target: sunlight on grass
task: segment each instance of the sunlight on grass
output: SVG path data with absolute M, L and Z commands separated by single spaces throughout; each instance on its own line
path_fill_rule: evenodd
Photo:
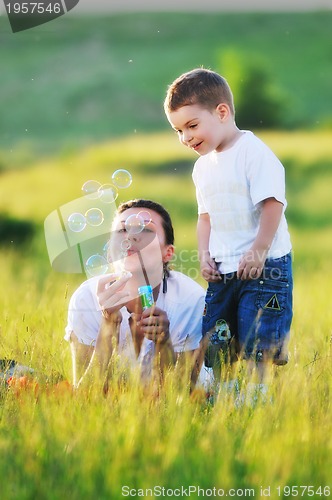
M 307 131 L 296 130 L 296 131 L 279 132 L 277 131 L 261 131 L 257 134 L 282 160 L 289 159 L 295 159 L 299 168 L 304 165 L 319 162 L 322 160 L 327 160 L 331 161 L 331 152 L 332 134 L 331 130 Z
M 99 497 L 119 497 L 123 486 L 146 488 L 161 484 L 170 488 L 192 485 L 192 474 L 195 469 L 195 483 L 201 487 L 252 488 L 258 491 L 262 484 L 274 488 L 280 485 L 311 483 L 316 486 L 329 484 L 330 476 L 329 458 L 332 450 L 330 407 L 330 394 L 332 387 L 329 340 L 331 317 L 328 307 L 328 296 L 321 286 L 324 275 L 318 273 L 311 281 L 309 290 L 305 274 L 297 278 L 294 322 L 290 347 L 290 364 L 280 369 L 270 388 L 271 401 L 259 403 L 254 409 L 246 406 L 237 407 L 233 395 L 223 395 L 212 409 L 202 398 L 195 401 L 181 388 L 177 389 L 179 381 L 169 376 L 164 393 L 155 401 L 145 397 L 135 380 L 130 387 L 114 386 L 106 399 L 90 390 L 73 395 L 70 390 L 40 384 L 38 393 L 28 388 L 16 393 L 13 389 L 2 393 L 1 412 L 1 446 L 6 460 L 0 459 L 1 473 L 7 477 L 2 490 L 4 497 L 14 491 L 18 498 L 27 490 L 42 498 L 51 487 L 55 498 L 71 489 L 74 498 L 88 497 L 97 492 Z M 66 304 L 64 279 L 54 274 L 43 291 L 32 287 L 19 291 L 16 301 L 9 301 L 6 306 L 7 328 L 2 331 L 2 351 L 27 363 L 43 373 L 58 371 L 70 377 L 70 359 L 62 338 Z M 10 273 L 2 270 L 9 295 L 14 296 L 14 285 L 9 278 Z M 239 366 L 239 378 L 244 377 Z M 22 305 L 18 314 L 17 302 Z M 77 480 L 82 482 L 77 491 Z
M 273 132 L 259 134 L 282 158 L 294 158 L 297 170 L 290 166 L 289 211 L 296 205 L 299 212 L 292 215 L 291 233 L 294 246 L 295 289 L 294 294 L 294 316 L 289 347 L 290 360 L 287 366 L 278 368 L 266 401 L 260 400 L 254 407 L 240 404 L 235 394 L 223 392 L 213 407 L 199 390 L 193 398 L 176 374 L 168 374 L 165 388 L 158 400 L 145 396 L 134 375 L 129 386 L 113 383 L 109 396 L 104 398 L 92 388 L 74 394 L 64 381 L 71 380 L 71 360 L 68 346 L 63 337 L 69 298 L 84 276 L 60 274 L 50 269 L 42 232 L 31 242 L 20 248 L 14 244 L 0 250 L 0 266 L 2 289 L 2 307 L 0 315 L 0 342 L 1 358 L 13 358 L 36 371 L 33 378 L 21 387 L 0 387 L 0 466 L 2 498 L 62 498 L 70 494 L 71 498 L 120 498 L 123 486 L 134 488 L 151 488 L 155 485 L 177 488 L 196 484 L 203 488 L 252 488 L 258 497 L 261 487 L 271 487 L 271 498 L 276 498 L 277 486 L 313 484 L 316 488 L 330 485 L 332 442 L 331 399 L 332 390 L 331 349 L 332 322 L 330 257 L 332 250 L 332 239 L 327 217 L 319 227 L 305 218 L 305 214 L 322 216 L 330 210 L 329 183 L 323 169 L 316 174 L 311 165 L 332 164 L 326 134 L 287 133 Z M 134 177 L 131 187 L 120 191 L 119 201 L 132 197 L 148 197 L 163 202 L 174 218 L 177 256 L 173 265 L 205 285 L 198 273 L 195 230 L 196 222 L 196 201 L 190 174 L 190 163 L 197 158 L 180 146 L 173 134 L 157 134 L 150 136 L 136 136 L 94 146 L 80 153 L 41 161 L 31 169 L 3 173 L 0 191 L 1 208 L 18 217 L 32 218 L 39 225 L 48 213 L 64 203 L 81 195 L 81 185 L 90 178 L 108 183 L 113 170 L 120 167 L 129 169 Z M 243 397 L 247 382 L 243 365 L 239 364 L 237 373 Z M 309 186 L 304 183 L 309 167 L 311 176 Z
M 22 217 L 31 217 L 39 221 L 44 219 L 49 212 L 59 205 L 79 197 L 83 194 L 81 190 L 83 183 L 90 179 L 95 179 L 102 183 L 109 183 L 113 172 L 119 168 L 127 168 L 133 175 L 133 183 L 131 187 L 119 193 L 119 199 L 123 201 L 129 197 L 144 196 L 157 197 L 171 185 L 172 179 L 165 179 L 166 184 L 163 190 L 159 180 L 154 179 L 153 170 L 157 170 L 161 159 L 163 163 L 192 159 L 192 154 L 180 145 L 175 136 L 168 134 L 155 134 L 157 135 L 134 136 L 88 148 L 82 152 L 61 158 L 43 160 L 27 170 L 12 171 L 3 174 L 0 189 L 0 209 Z M 140 173 L 140 169 L 153 164 L 154 169 L 146 175 Z M 178 178 L 174 175 L 173 186 L 177 184 Z M 186 198 L 187 188 L 180 195 Z M 187 178 L 192 193 L 191 180 Z M 169 173 L 174 173 L 172 165 Z
M 187 165 L 193 164 L 197 157 L 194 153 L 181 146 L 174 133 L 169 132 L 160 134 L 133 135 L 119 140 L 96 145 L 78 153 L 69 154 L 64 157 L 43 160 L 27 170 L 12 171 L 3 174 L 0 187 L 0 209 L 21 217 L 30 217 L 40 222 L 56 207 L 82 195 L 81 187 L 86 180 L 95 179 L 103 183 L 110 183 L 112 172 L 118 168 L 127 168 L 133 175 L 133 185 L 127 190 L 122 190 L 119 195 L 119 200 L 140 196 L 156 198 L 176 195 L 180 201 L 186 199 L 195 204 L 194 190 Z M 322 132 L 262 132 L 258 134 L 282 160 L 296 159 L 296 167 L 299 172 L 307 165 L 331 158 L 331 132 Z M 161 164 L 166 178 L 155 177 Z M 178 166 L 175 172 L 173 164 L 176 160 Z M 181 165 L 185 167 L 182 172 Z M 317 185 L 317 190 L 322 188 Z

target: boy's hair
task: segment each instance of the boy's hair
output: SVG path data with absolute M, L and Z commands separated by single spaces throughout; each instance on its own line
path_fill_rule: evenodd
M 230 108 L 232 114 L 235 114 L 234 102 L 232 92 L 228 83 L 221 75 L 210 70 L 201 68 L 197 68 L 183 74 L 176 79 L 168 88 L 164 104 L 165 113 L 176 111 L 181 107 L 188 105 L 199 105 L 209 110 L 213 110 L 221 103 L 227 104 Z

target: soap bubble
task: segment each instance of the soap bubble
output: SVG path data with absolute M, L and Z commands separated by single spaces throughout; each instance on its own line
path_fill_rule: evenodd
M 108 262 L 102 255 L 96 254 L 89 257 L 86 262 L 86 269 L 90 276 L 96 276 L 104 274 L 108 271 Z
M 100 194 L 99 189 L 101 186 L 100 182 L 99 182 L 95 180 L 89 180 L 84 183 L 82 187 L 82 190 L 86 196 L 90 199 L 96 199 L 100 197 Z
M 145 226 L 149 224 L 150 223 L 152 219 L 151 218 L 151 214 L 147 211 L 140 211 L 137 215 L 141 217 L 143 219 L 144 223 Z
M 120 246 L 123 251 L 128 251 L 131 247 L 131 242 L 127 239 L 126 239 L 122 241 Z
M 92 208 L 88 210 L 87 210 L 85 214 L 86 222 L 91 226 L 99 226 L 103 223 L 104 219 L 104 215 L 102 211 L 98 208 Z
M 124 169 L 117 169 L 112 175 L 112 180 L 115 186 L 121 189 L 126 188 L 127 188 L 131 185 L 132 181 L 132 176 L 130 172 Z
M 77 212 L 70 215 L 67 220 L 68 226 L 71 231 L 76 232 L 80 232 L 84 230 L 86 226 L 86 219 L 84 215 L 80 213 Z
M 118 197 L 118 193 L 117 189 L 114 185 L 110 184 L 104 184 L 98 189 L 100 200 L 106 203 L 110 203 L 114 202 L 117 198 Z
M 126 231 L 130 234 L 137 234 L 141 232 L 142 232 L 145 226 L 145 222 L 143 218 L 140 215 L 136 214 L 132 214 L 126 219 L 125 224 Z
M 104 246 L 103 249 L 103 253 L 104 257 L 108 262 L 109 256 L 110 242 L 108 241 L 107 241 Z

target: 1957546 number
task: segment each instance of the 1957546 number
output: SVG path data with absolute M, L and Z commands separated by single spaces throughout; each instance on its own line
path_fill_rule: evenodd
M 8 14 L 18 14 L 22 15 L 50 13 L 58 14 L 62 12 L 63 9 L 61 3 L 39 2 L 24 2 L 20 3 L 15 1 L 14 3 L 7 3 L 6 6 Z

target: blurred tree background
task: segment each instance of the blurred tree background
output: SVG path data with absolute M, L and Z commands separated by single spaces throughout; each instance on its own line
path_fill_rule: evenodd
M 0 18 L 1 42 L 0 46 L 1 68 L 0 171 L 15 165 L 25 166 L 37 154 L 72 150 L 94 142 L 126 134 L 164 130 L 168 127 L 161 108 L 167 85 L 181 73 L 198 66 L 205 66 L 220 72 L 229 80 L 234 89 L 238 125 L 244 128 L 305 128 L 326 127 L 331 125 L 330 91 L 332 84 L 331 43 L 330 39 L 332 12 L 282 13 L 226 13 L 150 13 L 106 15 L 102 17 L 87 17 L 67 16 L 28 31 L 10 34 L 8 22 L 4 17 Z
M 136 196 L 143 184 L 142 195 L 146 193 L 153 176 L 178 175 L 183 174 L 189 187 L 191 167 L 195 157 L 177 147 L 175 137 L 171 141 L 141 134 L 171 133 L 162 106 L 167 86 L 179 73 L 201 66 L 216 70 L 228 78 L 234 93 L 238 127 L 262 131 L 271 130 L 287 131 L 292 138 L 296 130 L 320 132 L 322 139 L 314 142 L 316 151 L 310 165 L 310 171 L 313 176 L 331 171 L 330 160 L 326 161 L 326 134 L 330 134 L 332 121 L 331 100 L 332 74 L 331 27 L 332 11 L 290 13 L 135 13 L 95 16 L 68 15 L 34 29 L 12 34 L 6 17 L 0 17 L 1 99 L 0 128 L 0 239 L 5 246 L 31 241 L 42 229 L 42 222 L 50 210 L 78 195 L 77 187 L 90 177 L 124 164 L 135 173 L 136 187 L 132 194 Z M 290 205 L 289 217 L 298 225 L 319 223 L 319 228 L 331 220 L 324 214 L 311 215 L 317 204 L 311 203 L 309 216 L 307 203 Z M 305 188 L 297 159 L 282 156 L 287 169 L 291 198 L 299 187 Z M 172 206 L 179 208 L 184 223 L 195 219 L 194 199 L 190 191 L 192 198 L 186 207 L 177 199 Z M 307 139 L 290 141 L 300 155 L 307 150 Z M 121 137 L 131 138 L 126 144 L 126 150 L 113 153 Z M 173 189 L 164 195 L 155 182 L 153 193 L 166 201 Z M 280 140 L 272 140 L 275 153 L 282 147 Z M 88 151 L 97 147 L 92 156 Z
M 292 110 L 291 103 L 291 97 L 287 98 L 286 92 L 276 85 L 273 72 L 269 66 L 269 61 L 256 55 L 250 57 L 246 57 L 235 51 L 230 51 L 225 53 L 221 61 L 220 67 L 224 69 L 224 74 L 229 75 L 228 80 L 233 91 L 236 109 L 236 119 L 243 129 L 256 129 L 289 128 L 295 125 L 296 121 L 294 114 L 288 113 L 288 109 Z

